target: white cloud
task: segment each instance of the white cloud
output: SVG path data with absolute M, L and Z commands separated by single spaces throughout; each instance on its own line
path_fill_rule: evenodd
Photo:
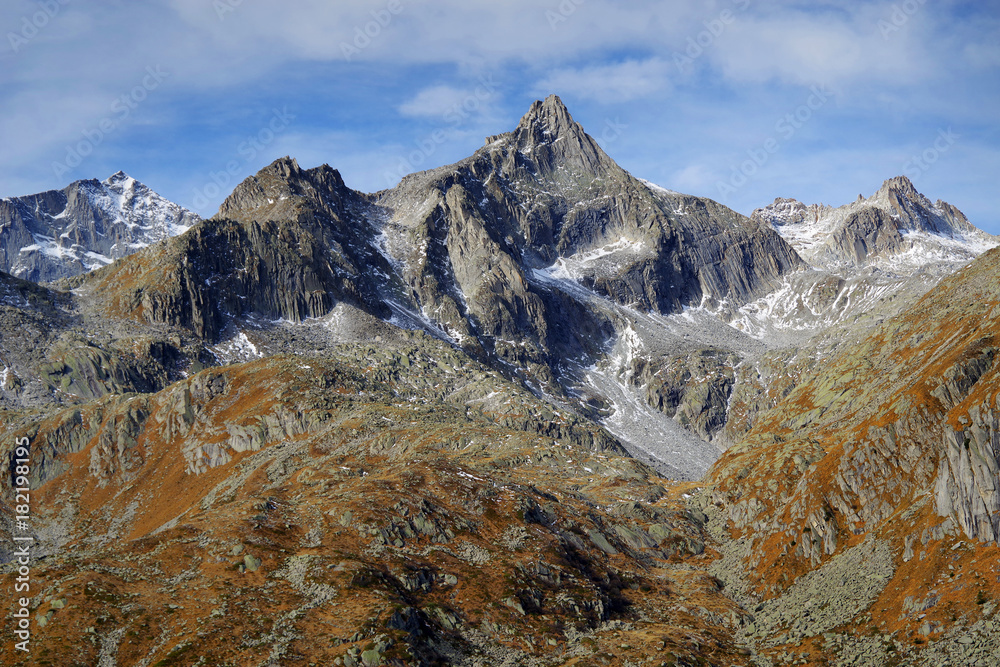
M 170 5 L 187 25 L 209 34 L 225 49 L 251 51 L 273 44 L 273 56 L 336 61 L 457 64 L 476 61 L 492 65 L 513 61 L 530 64 L 567 62 L 583 53 L 593 53 L 601 49 L 652 46 L 683 35 L 689 22 L 712 15 L 701 0 L 676 0 L 670 3 L 645 3 L 641 6 L 622 5 L 611 0 L 561 1 L 510 0 L 500 3 L 490 0 L 350 0 L 332 3 L 327 0 L 300 0 L 293 4 L 243 2 L 221 15 L 212 7 L 236 3 L 231 0 L 208 3 L 203 0 L 170 0 Z M 398 6 L 398 13 L 388 11 Z
M 705 52 L 719 66 L 729 79 L 742 83 L 768 83 L 776 80 L 784 83 L 809 85 L 821 82 L 841 89 L 872 83 L 898 86 L 932 78 L 939 71 L 935 59 L 929 55 L 932 50 L 922 17 L 916 15 L 899 32 L 884 36 L 878 28 L 882 13 L 874 7 L 849 14 L 809 13 L 795 11 L 754 16 L 735 22 L 727 33 Z
M 461 106 L 468 98 L 478 98 L 474 91 L 463 90 L 447 85 L 436 85 L 422 90 L 415 97 L 399 106 L 399 112 L 405 116 L 418 117 L 426 116 L 441 117 L 450 109 Z M 492 96 L 487 92 L 485 97 Z
M 543 96 L 551 93 L 573 95 L 580 98 L 588 98 L 603 102 L 622 102 L 651 96 L 669 89 L 670 85 L 669 76 L 672 65 L 658 58 L 653 58 L 643 61 L 631 60 L 616 64 L 591 66 L 577 69 L 569 68 L 554 71 L 534 86 L 536 93 Z

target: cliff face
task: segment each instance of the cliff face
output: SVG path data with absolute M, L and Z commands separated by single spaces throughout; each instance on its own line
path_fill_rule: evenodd
M 388 311 L 378 298 L 379 276 L 388 276 L 391 268 L 373 246 L 375 231 L 355 210 L 364 200 L 344 186 L 339 174 L 327 166 L 304 172 L 292 159 L 279 160 L 239 186 L 223 204 L 218 215 L 148 253 L 126 259 L 72 284 L 92 285 L 110 314 L 187 327 L 207 341 L 215 341 L 231 317 L 252 316 L 269 320 L 286 319 L 295 322 L 324 315 L 340 300 L 361 305 L 377 314 L 388 316 Z

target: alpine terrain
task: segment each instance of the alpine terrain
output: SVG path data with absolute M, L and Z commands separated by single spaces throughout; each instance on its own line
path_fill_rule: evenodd
M 535 102 L 512 131 L 492 136 L 465 161 L 411 175 L 381 193 L 355 192 L 330 165 L 307 169 L 284 156 L 239 184 L 211 219 L 200 219 L 121 173 L 45 194 L 0 200 L 0 443 L 11 483 L 2 486 L 0 569 L 6 596 L 3 664 L 76 666 L 479 665 L 1000 665 L 1000 308 L 1000 240 L 977 229 L 955 206 L 925 198 L 906 177 L 890 178 L 871 196 L 837 208 L 780 198 L 746 217 L 714 201 L 654 186 L 620 168 L 572 117 L 557 96 Z M 19 618 L 29 618 L 30 651 L 6 650 L 25 640 Z M 30 582 L 21 578 L 25 544 L 29 544 Z

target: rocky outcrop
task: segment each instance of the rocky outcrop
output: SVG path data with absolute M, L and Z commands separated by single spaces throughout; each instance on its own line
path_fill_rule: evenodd
M 121 171 L 102 182 L 95 180 L 76 181 L 62 190 L 0 200 L 0 270 L 33 281 L 50 281 L 87 272 L 187 230 L 200 219 L 196 214 L 168 201 Z
M 736 368 L 740 360 L 734 352 L 715 349 L 704 349 L 685 355 L 681 355 L 670 358 L 649 359 L 641 358 L 634 360 L 630 372 L 633 384 L 643 390 L 650 405 L 671 417 L 680 424 L 710 443 L 726 425 L 729 419 L 729 406 L 736 379 Z
M 936 510 L 940 516 L 955 518 L 968 537 L 1000 543 L 1000 419 L 997 405 L 983 405 L 970 409 L 966 427 L 959 429 L 945 429 L 942 450 L 939 456 L 935 495 Z
M 864 265 L 870 256 L 896 254 L 904 247 L 904 241 L 898 222 L 887 213 L 875 208 L 867 208 L 849 215 L 841 225 L 836 228 L 827 242 L 826 253 L 830 260 L 845 259 L 855 264 Z

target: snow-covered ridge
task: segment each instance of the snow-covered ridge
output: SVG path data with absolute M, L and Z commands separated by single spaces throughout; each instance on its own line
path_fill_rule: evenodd
M 794 199 L 776 198 L 772 204 L 754 211 L 751 218 L 772 226 L 813 268 L 840 272 L 852 266 L 875 266 L 885 270 L 906 274 L 919 270 L 929 263 L 966 263 L 986 251 L 1000 244 L 1000 239 L 978 229 L 957 209 L 940 200 L 934 203 L 917 191 L 905 176 L 887 180 L 874 195 L 837 208 L 821 204 L 806 205 Z
M 197 215 L 166 199 L 120 170 L 104 181 L 88 180 L 74 182 L 62 190 L 6 199 L 0 202 L 0 269 L 22 278 L 38 281 L 52 280 L 94 270 L 164 239 L 184 233 L 200 219 Z
M 903 176 L 886 181 L 874 195 L 837 208 L 821 204 L 806 205 L 794 199 L 776 198 L 772 204 L 752 212 L 753 219 L 771 225 L 813 269 L 786 278 L 778 289 L 739 309 L 729 324 L 760 340 L 781 344 L 793 340 L 789 336 L 805 336 L 845 322 L 856 322 L 876 312 L 889 316 L 933 287 L 939 280 L 999 244 L 1000 239 L 973 226 L 959 210 L 942 201 L 932 203 Z
M 915 189 L 909 180 L 901 176 L 885 182 L 875 194 L 836 208 L 822 204 L 807 205 L 794 199 L 777 198 L 768 206 L 755 210 L 751 217 L 772 227 L 814 268 L 839 272 L 854 266 L 872 266 L 902 274 L 918 271 L 930 263 L 964 264 L 1000 244 L 1000 239 L 977 228 L 957 209 L 942 201 L 934 203 Z

